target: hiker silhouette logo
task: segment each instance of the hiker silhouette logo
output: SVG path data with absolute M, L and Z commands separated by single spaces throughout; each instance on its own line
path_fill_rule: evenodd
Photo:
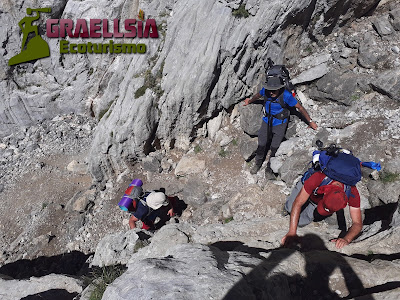
M 40 13 L 50 13 L 52 8 L 36 8 L 38 9 L 27 8 L 26 12 L 28 16 L 25 16 L 18 24 L 23 34 L 22 41 L 21 49 L 20 53 L 14 56 L 8 62 L 9 66 L 50 56 L 50 51 L 49 47 L 47 43 L 39 34 L 38 29 L 38 25 L 33 25 L 33 22 L 37 21 L 40 17 Z M 33 36 L 31 35 L 34 34 L 34 36 L 28 40 L 29 35 Z

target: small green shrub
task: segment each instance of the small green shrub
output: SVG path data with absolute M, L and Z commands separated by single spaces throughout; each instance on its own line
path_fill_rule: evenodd
M 232 11 L 232 15 L 235 17 L 240 18 L 245 18 L 249 17 L 250 14 L 249 13 L 245 8 L 245 4 L 241 4 L 237 9 L 233 9 Z
M 100 111 L 98 119 L 100 121 L 105 114 L 107 113 L 114 101 L 111 101 L 107 106 L 106 108 Z
M 194 152 L 197 154 L 201 152 L 202 150 L 202 148 L 198 145 L 197 144 L 194 148 Z
M 92 284 L 94 285 L 94 289 L 90 296 L 89 300 L 101 300 L 104 293 L 108 285 L 112 283 L 115 279 L 119 277 L 125 272 L 126 268 L 126 267 L 119 265 L 115 266 L 112 266 L 104 267 L 99 270 L 92 272 L 93 279 Z
M 224 221 L 225 225 L 226 224 L 230 222 L 233 221 L 233 217 L 228 217 L 230 218 L 226 218 Z
M 350 99 L 353 101 L 356 101 L 360 99 L 361 98 L 360 94 L 356 93 L 352 95 Z
M 238 145 L 238 141 L 235 139 L 233 139 L 232 142 L 233 145 L 236 146 Z
M 147 240 L 140 240 L 136 241 L 134 248 L 134 253 L 135 253 L 140 249 L 145 247 L 149 245 L 150 242 Z
M 170 15 L 170 11 L 169 13 L 166 9 L 165 11 L 161 12 L 159 15 L 160 18 L 167 17 L 171 16 Z
M 161 87 L 160 83 L 162 78 L 163 69 L 165 64 L 165 61 L 163 61 L 160 66 L 160 68 L 157 72 L 155 76 L 151 73 L 151 68 L 145 71 L 144 76 L 144 82 L 143 86 L 136 90 L 135 95 L 135 99 L 139 98 L 145 94 L 145 92 L 148 88 L 152 90 L 156 95 L 159 98 L 163 95 L 164 91 Z M 149 59 L 150 63 L 154 65 L 159 56 L 156 55 Z
M 45 209 L 48 205 L 48 203 L 42 203 L 42 209 Z
M 136 99 L 144 95 L 146 90 L 147 90 L 148 87 L 145 85 L 144 85 L 137 90 L 136 91 L 134 95 L 135 99 Z
M 227 151 L 223 148 L 221 148 L 218 154 L 220 157 L 224 158 L 228 156 L 229 152 Z
M 311 47 L 310 45 L 306 47 L 305 52 L 309 55 L 311 55 L 313 51 L 312 45 Z
M 383 172 L 382 173 L 380 177 L 380 180 L 384 183 L 390 183 L 395 181 L 399 179 L 400 175 L 399 173 Z

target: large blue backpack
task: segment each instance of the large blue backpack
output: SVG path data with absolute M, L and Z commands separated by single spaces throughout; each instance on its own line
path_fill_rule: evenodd
M 361 180 L 362 173 L 361 172 L 361 162 L 358 158 L 354 156 L 348 150 L 348 153 L 340 152 L 335 155 L 328 155 L 326 150 L 317 150 L 313 152 L 313 158 L 318 157 L 318 168 L 315 167 L 315 164 L 306 171 L 301 179 L 303 184 L 308 178 L 316 172 L 321 171 L 327 176 L 323 180 L 319 186 L 323 186 L 329 184 L 334 180 L 340 182 L 344 184 L 344 190 L 348 199 L 352 196 L 351 191 L 351 186 L 355 186 L 357 182 Z M 316 194 L 318 187 L 314 192 Z

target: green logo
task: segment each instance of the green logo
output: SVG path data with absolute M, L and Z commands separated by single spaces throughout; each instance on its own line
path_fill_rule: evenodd
M 42 39 L 38 32 L 38 26 L 33 24 L 33 22 L 38 20 L 40 16 L 40 12 L 47 13 L 51 13 L 51 8 L 42 8 L 36 9 L 26 8 L 27 15 L 32 15 L 33 12 L 36 12 L 36 16 L 27 16 L 22 19 L 18 24 L 22 31 L 23 35 L 21 50 L 21 52 L 13 57 L 9 60 L 8 65 L 15 65 L 21 63 L 30 61 L 50 56 L 50 50 L 47 42 Z M 35 36 L 28 40 L 28 35 L 32 33 Z

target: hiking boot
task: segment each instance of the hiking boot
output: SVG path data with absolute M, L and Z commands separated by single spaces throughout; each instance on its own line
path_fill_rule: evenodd
M 276 180 L 276 176 L 273 171 L 268 165 L 267 168 L 265 170 L 265 178 L 268 180 Z
M 250 173 L 254 175 L 254 174 L 258 174 L 257 173 L 260 169 L 261 168 L 261 164 L 259 164 L 255 163 L 252 168 L 251 167 Z

